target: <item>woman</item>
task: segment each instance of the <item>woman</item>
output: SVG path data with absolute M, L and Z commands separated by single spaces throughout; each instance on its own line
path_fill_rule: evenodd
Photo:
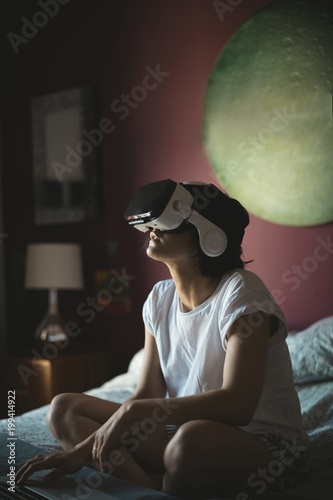
M 294 386 L 290 358 L 286 344 L 287 326 L 282 312 L 259 277 L 244 269 L 241 246 L 245 228 L 249 222 L 248 213 L 239 203 L 210 184 L 175 184 L 191 194 L 192 205 L 184 220 L 171 230 L 155 229 L 161 224 L 152 222 L 145 224 L 151 233 L 146 255 L 168 266 L 171 279 L 157 283 L 149 295 L 143 309 L 145 332 L 144 362 L 137 387 L 132 397 L 122 405 L 81 394 L 61 394 L 53 399 L 47 418 L 50 429 L 63 447 L 64 452 L 31 459 L 18 474 L 18 480 L 23 481 L 36 470 L 56 467 L 48 476 L 52 480 L 76 470 L 89 461 L 96 467 L 124 479 L 179 496 L 193 498 L 232 494 L 239 500 L 260 495 L 271 488 L 280 486 L 287 477 L 286 471 L 298 470 L 300 452 L 306 447 L 307 435 L 301 430 L 299 401 Z M 225 236 L 225 245 L 212 257 L 203 244 L 206 220 Z

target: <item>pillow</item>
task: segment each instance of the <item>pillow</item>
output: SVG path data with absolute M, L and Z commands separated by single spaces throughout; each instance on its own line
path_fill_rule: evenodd
M 142 349 L 135 353 L 130 362 L 128 368 L 128 372 L 138 375 L 139 375 L 143 361 L 144 349 L 143 347 Z
M 110 380 L 104 383 L 102 387 L 106 389 L 110 389 L 124 392 L 125 391 L 133 392 L 137 384 L 139 375 L 143 361 L 143 356 L 144 350 L 143 348 L 136 352 L 133 356 L 129 364 L 127 372 L 121 374 L 114 377 Z
M 316 322 L 306 329 L 296 333 L 290 333 L 286 340 L 289 348 L 294 374 L 294 381 L 299 384 L 303 383 L 333 379 L 333 315 Z

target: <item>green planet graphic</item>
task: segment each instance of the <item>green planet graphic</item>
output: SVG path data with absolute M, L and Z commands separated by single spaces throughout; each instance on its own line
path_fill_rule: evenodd
M 250 212 L 266 220 L 285 225 L 306 226 L 328 223 L 333 220 L 333 119 L 332 115 L 333 61 L 333 26 L 332 3 L 324 1 L 287 0 L 277 1 L 253 15 L 230 39 L 218 57 L 207 86 L 203 130 L 203 141 L 210 162 L 219 180 L 228 193 L 241 201 Z

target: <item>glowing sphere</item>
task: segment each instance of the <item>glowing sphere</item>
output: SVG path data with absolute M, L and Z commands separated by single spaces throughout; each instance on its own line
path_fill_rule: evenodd
M 326 223 L 333 220 L 333 134 L 332 99 L 333 77 L 333 47 L 332 8 L 330 2 L 310 0 L 288 0 L 276 2 L 256 13 L 232 36 L 219 55 L 209 81 L 206 94 L 203 139 L 208 157 L 219 180 L 228 193 L 239 200 L 251 212 L 259 217 L 279 224 L 305 226 Z

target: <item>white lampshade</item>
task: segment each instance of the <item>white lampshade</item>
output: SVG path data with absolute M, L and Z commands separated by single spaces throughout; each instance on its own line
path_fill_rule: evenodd
M 53 289 L 79 289 L 83 288 L 82 264 L 81 249 L 80 245 L 63 243 L 40 243 L 28 245 L 27 254 L 26 271 L 25 284 L 26 288 Z

